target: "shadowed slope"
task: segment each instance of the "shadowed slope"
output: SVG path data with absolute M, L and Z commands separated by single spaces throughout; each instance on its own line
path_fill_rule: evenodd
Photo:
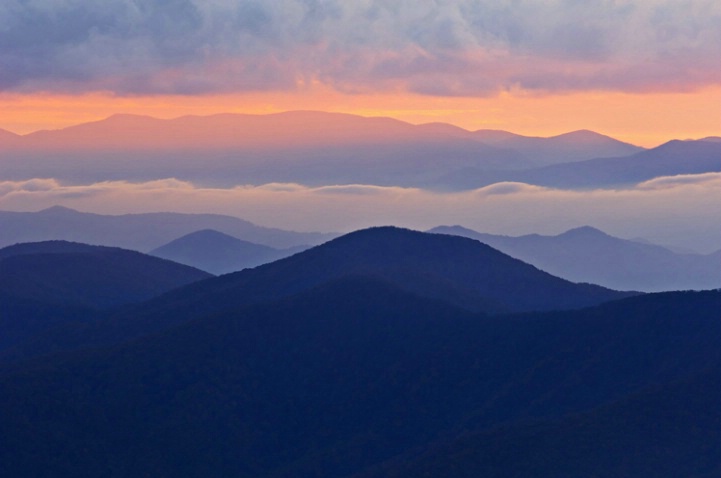
M 170 290 L 211 276 L 203 271 L 133 251 L 60 241 L 19 244 L 0 249 L 0 350 L 4 350 L 37 337 L 47 337 L 53 342 L 52 329 L 93 322 L 99 309 L 105 309 L 146 300 Z M 33 353 L 43 353 L 40 348 Z
M 324 476 L 347 476 L 394 457 L 413 466 L 407 454 L 465 429 L 487 431 L 525 419 L 558 420 L 566 415 L 616 401 L 655 384 L 674 383 L 709 361 L 718 361 L 721 324 L 718 319 L 720 293 L 658 295 L 629 299 L 590 310 L 519 317 L 481 317 L 407 293 L 391 285 L 361 277 L 343 278 L 283 300 L 201 318 L 153 337 L 105 350 L 73 354 L 0 369 L 0 385 L 7 393 L 0 395 L 0 471 L 11 476 L 85 477 L 109 474 L 200 477 L 213 476 L 306 478 Z M 695 449 L 692 461 L 700 458 L 719 464 L 720 456 Z M 540 447 L 555 440 L 554 429 L 534 436 Z M 618 435 L 626 424 L 600 423 Z M 702 420 L 709 409 L 702 407 L 694 417 Z M 632 435 L 631 441 L 642 446 L 643 435 Z M 446 467 L 444 476 L 463 476 Z M 678 410 L 674 400 L 660 404 Z M 692 428 L 674 431 L 687 437 Z M 624 458 L 632 458 L 633 449 L 628 447 Z M 641 416 L 640 426 L 653 425 Z M 679 421 L 681 427 L 698 422 Z
M 211 275 L 194 268 L 128 250 L 59 241 L 51 241 L 39 243 L 20 244 L 0 250 L 0 288 L 6 293 L 32 300 L 41 300 L 49 303 L 104 308 L 142 301 L 189 283 L 211 277 Z

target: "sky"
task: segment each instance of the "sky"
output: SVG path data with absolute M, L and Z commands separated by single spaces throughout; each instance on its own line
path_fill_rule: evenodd
M 673 138 L 697 138 L 721 134 L 721 2 L 714 0 L 383 0 L 278 0 L 272 1 L 226 0 L 6 0 L 0 3 L 0 127 L 18 133 L 63 127 L 120 113 L 139 113 L 163 118 L 223 112 L 265 113 L 299 109 L 349 112 L 370 116 L 390 116 L 416 123 L 444 121 L 470 129 L 504 129 L 523 134 L 548 136 L 578 129 L 590 129 L 644 146 L 654 146 Z
M 585 128 L 649 148 L 669 140 L 721 136 L 721 2 L 714 0 L 18 0 L 0 1 L 0 128 L 21 134 L 97 120 L 119 113 L 144 114 L 160 118 L 221 113 L 271 113 L 292 110 L 318 110 L 393 117 L 415 123 L 444 121 L 469 129 L 501 129 L 528 135 L 549 136 Z M 443 224 L 459 224 L 485 232 L 511 234 L 554 233 L 589 224 L 620 237 L 646 239 L 705 252 L 721 249 L 718 207 L 721 202 L 721 176 L 717 173 L 659 178 L 626 188 L 572 191 L 509 183 L 456 193 L 366 185 L 312 187 L 296 184 L 243 184 L 216 189 L 172 178 L 144 182 L 104 181 L 87 184 L 66 184 L 39 172 L 37 177 L 16 182 L 0 176 L 0 210 L 32 211 L 59 204 L 85 211 L 115 214 L 146 211 L 217 212 L 241 217 L 263 225 L 296 229 L 345 232 L 362 226 L 393 224 L 421 229 Z

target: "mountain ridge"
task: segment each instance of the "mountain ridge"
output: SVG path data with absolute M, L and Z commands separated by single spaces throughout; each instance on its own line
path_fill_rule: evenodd
M 574 228 L 554 236 L 532 234 L 521 236 L 507 236 L 482 233 L 460 226 L 438 226 L 428 232 L 459 235 L 478 240 L 550 273 L 577 282 L 588 282 L 622 290 L 636 290 L 651 292 L 692 289 L 713 289 L 721 287 L 721 255 L 678 253 L 658 245 L 614 237 L 596 228 L 585 226 Z
M 146 252 L 161 246 L 183 235 L 205 228 L 215 229 L 235 237 L 276 248 L 288 248 L 306 244 L 313 245 L 323 242 L 338 235 L 331 233 L 304 233 L 260 226 L 236 217 L 218 214 L 192 214 L 161 212 L 108 215 L 82 212 L 59 205 L 36 212 L 0 211 L 0 247 L 23 242 L 35 242 L 49 240 L 65 240 L 90 244 L 119 247 Z
M 152 255 L 195 267 L 217 275 L 233 272 L 267 263 L 304 250 L 304 245 L 289 249 L 277 249 L 243 240 L 211 229 L 203 229 L 183 236 L 149 252 Z
M 281 300 L 350 275 L 383 281 L 406 292 L 432 300 L 438 300 L 465 310 L 495 314 L 511 311 L 575 309 L 638 294 L 634 292 L 619 292 L 588 284 L 576 284 L 553 276 L 469 238 L 425 233 L 392 227 L 377 227 L 354 232 L 274 262 L 194 283 L 171 291 L 106 318 L 100 323 L 79 329 L 60 331 L 53 336 L 42 339 L 46 345 L 35 345 L 16 352 L 21 356 L 40 349 L 65 350 L 81 347 L 107 345 L 158 333 L 194 319 L 248 306 Z

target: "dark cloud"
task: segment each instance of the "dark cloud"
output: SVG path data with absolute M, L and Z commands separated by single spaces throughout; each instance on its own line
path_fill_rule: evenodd
M 192 93 L 290 89 L 310 80 L 319 80 L 345 91 L 402 89 L 432 95 L 487 95 L 514 88 L 545 92 L 591 89 L 630 90 L 666 89 L 681 90 L 721 83 L 721 72 L 716 63 L 721 54 L 721 4 L 713 0 L 650 0 L 642 2 L 627 0 L 550 0 L 546 2 L 511 0 L 356 0 L 279 0 L 272 2 L 253 0 L 106 0 L 6 0 L 0 6 L 0 89 L 26 91 L 72 91 L 109 90 L 119 94 Z

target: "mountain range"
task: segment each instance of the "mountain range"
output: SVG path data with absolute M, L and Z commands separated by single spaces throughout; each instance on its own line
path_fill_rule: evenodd
M 575 162 L 604 157 L 625 157 L 642 151 L 644 149 L 588 130 L 580 130 L 546 138 L 524 136 L 497 130 L 477 130 L 475 134 L 482 142 L 501 148 L 514 150 L 520 152 L 525 156 L 531 158 L 541 166 L 563 163 Z
M 91 182 L 105 180 L 146 180 L 173 177 L 203 184 L 224 185 L 294 182 L 312 185 L 339 184 L 368 184 L 425 187 L 471 188 L 480 186 L 458 182 L 467 174 L 493 177 L 516 171 L 593 158 L 626 156 L 639 152 L 641 148 L 589 131 L 578 131 L 548 138 L 530 137 L 486 130 L 468 131 L 452 125 L 437 123 L 414 125 L 390 118 L 366 117 L 335 113 L 298 111 L 265 115 L 246 115 L 226 114 L 203 117 L 189 116 L 168 120 L 132 115 L 116 115 L 103 120 L 52 131 L 40 131 L 23 136 L 9 135 L 0 138 L 4 179 L 30 179 L 42 170 L 44 176 L 72 182 Z
M 471 239 L 461 237 L 430 234 L 390 227 L 357 231 L 286 258 L 257 267 L 190 284 L 105 317 L 101 321 L 37 336 L 34 340 L 5 354 L 14 357 L 35 356 L 42 350 L 62 351 L 88 346 L 106 346 L 157 333 L 180 324 L 231 309 L 280 300 L 349 276 L 368 277 L 385 282 L 404 291 L 451 304 L 464 310 L 494 314 L 505 312 L 575 309 L 637 294 L 632 292 L 619 292 L 588 284 L 576 284 L 557 278 Z
M 481 476 L 596 477 L 638 476 L 708 478 L 721 469 L 721 419 L 717 402 L 721 398 L 720 291 L 632 295 L 563 281 L 468 238 L 390 228 L 375 228 L 355 232 L 267 265 L 197 282 L 139 304 L 38 334 L 32 341 L 32 359 L 0 363 L 0 473 L 9 476 L 65 477 L 116 476 L 198 477 L 219 476 L 284 478 L 412 476 L 447 477 Z M 547 310 L 513 315 L 498 314 L 499 303 L 505 310 Z M 56 347 L 70 338 L 77 340 L 72 346 Z
M 62 240 L 126 248 L 146 252 L 155 249 L 183 236 L 200 230 L 211 229 L 251 242 L 280 249 L 317 244 L 336 236 L 335 234 L 312 233 L 302 233 L 262 227 L 235 217 L 213 214 L 151 213 L 115 215 L 104 215 L 81 212 L 60 206 L 56 206 L 36 212 L 20 212 L 0 211 L 0 247 L 17 243 L 53 240 Z
M 706 255 L 690 253 L 678 253 L 661 246 L 616 238 L 589 226 L 577 228 L 555 236 L 546 236 L 535 234 L 515 237 L 482 233 L 458 226 L 440 226 L 429 230 L 435 233 L 458 235 L 475 239 L 552 274 L 574 282 L 587 282 L 621 290 L 635 290 L 649 292 L 696 289 L 712 289 L 721 288 L 721 251 Z

